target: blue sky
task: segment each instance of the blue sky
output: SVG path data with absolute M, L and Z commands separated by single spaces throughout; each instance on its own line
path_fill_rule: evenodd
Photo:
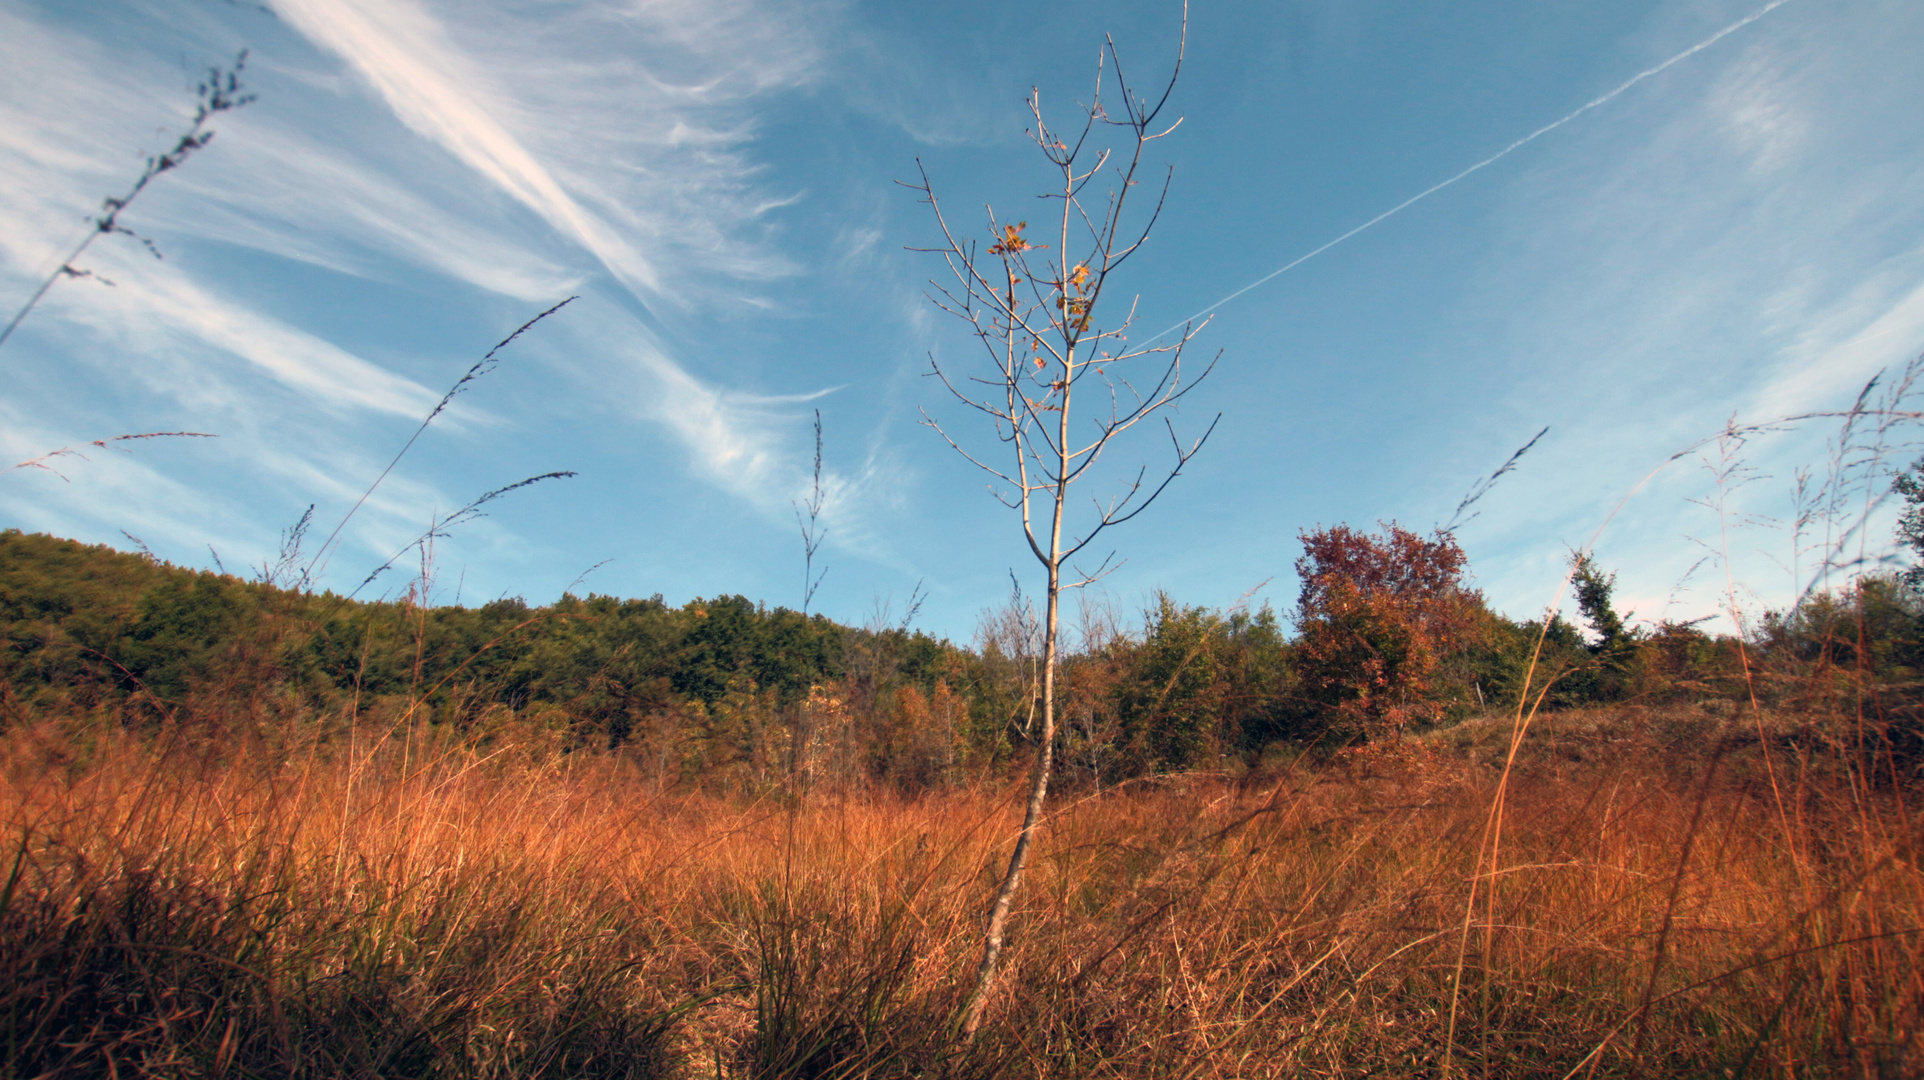
M 919 422 L 922 408 L 969 428 L 924 375 L 931 355 L 965 366 L 970 343 L 926 301 L 933 224 L 904 181 L 923 163 L 957 218 L 1026 214 L 1048 174 L 1024 134 L 1029 87 L 1059 116 L 1086 99 L 1105 32 L 1141 82 L 1168 71 L 1181 15 L 1176 2 L 1016 4 L 314 0 L 59 3 L 0 0 L 0 295 L 9 314 L 86 231 L 83 219 L 186 124 L 201 71 L 247 47 L 252 106 L 217 118 L 214 145 L 152 186 L 123 218 L 166 256 L 114 236 L 82 261 L 116 285 L 61 280 L 0 351 L 0 453 L 9 463 L 119 433 L 194 429 L 219 439 L 157 441 L 0 473 L 0 525 L 128 546 L 123 531 L 184 566 L 259 566 L 310 503 L 321 534 L 333 528 L 448 385 L 506 332 L 566 295 L 582 298 L 525 336 L 432 427 L 345 531 L 321 583 L 349 589 L 428 524 L 483 492 L 552 469 L 580 474 L 513 493 L 435 547 L 435 598 L 551 600 L 564 589 L 684 600 L 730 592 L 795 607 L 803 571 L 793 504 L 808 493 L 814 408 L 823 414 L 828 502 L 819 611 L 859 624 L 926 588 L 919 626 L 960 639 L 1035 566 L 979 476 Z M 1103 587 L 1126 610 L 1162 587 L 1188 603 L 1293 602 L 1297 533 L 1323 523 L 1443 523 L 1465 491 L 1540 428 L 1551 430 L 1460 531 L 1477 583 L 1500 609 L 1525 617 L 1553 599 L 1569 549 L 1591 540 L 1639 618 L 1713 613 L 1729 587 L 1750 610 L 1784 602 L 1814 557 L 1791 528 L 1796 470 L 1824 472 L 1834 424 L 1806 424 L 1651 469 L 1726 422 L 1847 407 L 1867 378 L 1924 350 L 1924 7 L 1907 0 L 1789 0 L 1731 31 L 1765 5 L 1721 0 L 1521 0 L 1443 5 L 1342 0 L 1200 1 L 1174 103 L 1186 122 L 1154 152 L 1175 171 L 1168 209 L 1127 281 L 1147 331 L 1214 310 L 1198 343 L 1223 359 L 1178 417 L 1192 431 L 1222 413 L 1215 439 L 1155 508 L 1111 535 L 1125 564 Z M 1223 305 L 1223 298 L 1726 30 L 1727 35 L 1501 158 Z M 1873 556 L 1888 532 L 1888 505 L 1869 528 Z M 1153 465 L 1168 451 L 1150 438 L 1132 450 Z M 1915 456 L 1901 430 L 1885 460 Z

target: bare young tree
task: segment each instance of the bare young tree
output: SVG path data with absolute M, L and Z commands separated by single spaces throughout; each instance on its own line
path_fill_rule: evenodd
M 1048 163 L 1054 181 L 1041 197 L 1054 203 L 1049 231 L 1055 247 L 1029 240 L 1026 221 L 1009 222 L 988 209 L 989 247 L 950 224 L 924 167 L 917 190 L 933 212 L 943 243 L 926 250 L 941 254 L 954 281 L 934 284 L 935 305 L 965 321 L 987 351 L 987 367 L 962 377 L 931 358 L 931 374 L 963 404 L 989 418 L 1001 447 L 994 455 L 972 452 L 925 410 L 924 419 L 952 448 L 992 477 L 991 491 L 1019 514 L 1024 538 L 1047 577 L 1042 639 L 1042 713 L 1037 753 L 1021 830 L 988 914 L 981 963 L 961 1015 L 964 1037 L 975 1037 L 1002 954 L 1006 923 L 1045 807 L 1054 753 L 1061 594 L 1097 580 L 1115 568 L 1113 551 L 1087 572 L 1074 561 L 1105 532 L 1148 508 L 1199 450 L 1216 424 L 1186 443 L 1164 416 L 1174 462 L 1154 476 L 1145 465 L 1073 513 L 1069 497 L 1122 435 L 1173 407 L 1208 374 L 1214 360 L 1194 379 L 1184 380 L 1183 351 L 1201 326 L 1187 323 L 1179 335 L 1133 346 L 1127 342 L 1137 303 L 1104 305 L 1112 276 L 1142 248 L 1165 203 L 1171 174 L 1165 171 L 1152 205 L 1133 198 L 1150 144 L 1168 135 L 1181 121 L 1159 122 L 1181 69 L 1187 24 L 1187 5 L 1174 69 L 1158 95 L 1140 96 L 1130 89 L 1111 38 L 1099 52 L 1095 94 L 1070 128 L 1058 130 L 1045 121 L 1038 90 L 1028 100 L 1036 125 L 1028 133 Z M 1111 77 L 1120 115 L 1104 99 L 1104 76 Z M 1121 317 L 1104 322 L 1113 307 Z

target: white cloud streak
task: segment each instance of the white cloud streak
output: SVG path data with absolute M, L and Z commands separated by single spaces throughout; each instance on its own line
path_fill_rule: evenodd
M 714 298 L 739 299 L 739 288 L 706 279 L 755 280 L 792 274 L 795 268 L 757 237 L 762 214 L 798 196 L 764 191 L 756 182 L 760 170 L 744 151 L 754 137 L 753 107 L 769 95 L 804 85 L 813 78 L 813 27 L 755 3 L 651 4 L 628 8 L 544 7 L 537 16 L 499 6 L 463 7 L 457 21 L 416 0 L 290 0 L 283 13 L 312 43 L 344 60 L 407 127 L 454 157 L 476 177 L 529 209 L 662 316 Z
M 1638 73 L 1611 90 L 1587 102 L 1571 112 L 1512 142 L 1500 150 L 1409 198 L 1202 309 L 1183 321 L 1172 325 L 1156 336 L 1165 337 L 1188 324 L 1194 324 L 1213 312 L 1281 275 L 1298 267 L 1410 207 L 1492 165 L 1534 141 L 1613 101 L 1634 87 L 1703 51 L 1793 0 L 1772 0 L 1763 7 L 1660 63 Z
M 307 400 L 332 408 L 360 409 L 400 416 L 419 416 L 432 406 L 437 396 L 419 384 L 393 374 L 322 339 L 213 294 L 183 276 L 146 266 L 120 274 L 120 285 L 83 296 L 70 292 L 59 298 L 60 315 L 69 322 L 86 326 L 105 340 L 123 343 L 121 354 L 152 358 L 183 352 L 182 341 L 217 349 L 244 361 Z M 228 405 L 238 405 L 248 391 L 237 386 L 228 391 Z M 147 378 L 158 389 L 165 389 L 166 379 Z
M 254 108 L 222 117 L 215 169 L 196 162 L 143 197 L 138 224 L 171 251 L 217 241 L 372 281 L 396 280 L 399 260 L 489 292 L 531 302 L 599 288 L 592 279 L 602 271 L 655 315 L 687 326 L 703 306 L 760 302 L 751 286 L 795 272 L 774 243 L 773 211 L 807 195 L 765 186 L 749 154 L 760 104 L 815 78 L 813 35 L 825 25 L 819 11 L 805 23 L 750 0 L 671 4 L 546 6 L 537 12 L 496 4 L 455 8 L 417 0 L 288 0 L 275 10 L 323 56 L 257 49 L 249 71 L 277 87 Z M 217 413 L 222 430 L 293 434 L 255 382 L 264 376 L 298 401 L 333 409 L 418 418 L 435 396 L 417 383 L 254 306 L 256 293 L 225 288 L 206 262 L 142 263 L 133 252 L 95 244 L 120 289 L 59 286 L 37 321 L 41 346 L 142 357 L 132 374 L 159 398 Z M 0 11 L 0 55 L 11 69 L 0 98 L 0 181 L 14 198 L 0 212 L 0 281 L 42 275 L 78 219 L 128 173 L 129 151 L 177 122 L 154 102 L 191 106 L 161 62 L 134 47 Z M 762 395 L 730 390 L 652 346 L 646 363 L 648 414 L 688 447 L 698 473 L 721 490 L 768 511 L 784 506 L 797 472 L 785 411 L 827 393 Z M 317 493 L 332 491 L 290 456 L 262 446 L 249 463 L 260 473 Z M 320 432 L 305 450 L 329 462 L 355 453 Z M 619 361 L 604 340 L 584 343 L 601 364 Z M 337 59 L 352 77 L 333 77 L 325 58 Z M 655 340 L 638 326 L 623 326 L 630 339 Z
M 399 260 L 525 303 L 549 302 L 580 288 L 584 275 L 532 240 L 515 236 L 490 215 L 484 200 L 439 178 L 404 180 L 407 160 L 390 163 L 353 156 L 323 141 L 323 133 L 243 115 L 225 124 L 226 175 L 212 179 L 190 173 L 180 177 L 183 195 L 149 218 L 158 224 L 201 239 L 231 243 L 353 276 L 378 280 L 394 273 L 390 260 Z
M 1905 29 L 1844 21 L 1795 26 L 1762 36 L 1720 70 L 1699 71 L 1668 97 L 1612 116 L 1548 157 L 1512 188 L 1499 240 L 1465 290 L 1473 299 L 1465 323 L 1485 326 L 1483 343 L 1514 372 L 1503 405 L 1532 423 L 1553 423 L 1553 435 L 1513 481 L 1500 489 L 1470 538 L 1492 595 L 1514 611 L 1541 605 L 1558 574 L 1562 544 L 1583 544 L 1625 491 L 1677 449 L 1718 431 L 1729 418 L 1755 423 L 1796 413 L 1844 408 L 1878 370 L 1900 366 L 1924 348 L 1924 218 L 1904 194 L 1924 172 L 1924 149 L 1899 122 L 1913 109 L 1907 84 L 1864 75 L 1899 56 Z M 1624 594 L 1674 618 L 1718 614 L 1724 601 L 1723 532 L 1730 527 L 1730 573 L 1743 606 L 1781 606 L 1794 595 L 1790 490 L 1799 469 L 1823 477 L 1833 423 L 1819 422 L 1747 439 L 1728 463 L 1710 446 L 1668 466 L 1624 507 L 1601 538 L 1603 563 L 1625 571 Z M 1674 588 L 1705 555 L 1713 560 L 1682 589 Z M 1888 546 L 1888 521 L 1876 519 L 1870 537 Z M 1901 447 L 1883 464 L 1896 468 L 1909 460 Z
M 757 3 L 654 4 L 597 11 L 546 9 L 540 25 L 500 9 L 463 12 L 464 41 L 429 5 L 408 0 L 291 0 L 281 10 L 310 41 L 345 60 L 407 127 L 445 150 L 480 178 L 535 213 L 588 254 L 659 317 L 707 300 L 764 307 L 769 303 L 731 283 L 788 275 L 793 269 L 772 247 L 740 232 L 803 194 L 766 192 L 754 183 L 758 170 L 742 151 L 753 135 L 747 104 L 811 79 L 812 35 Z M 769 408 L 808 401 L 822 393 L 764 397 L 725 388 L 689 369 L 658 345 L 641 349 L 638 367 L 650 377 L 648 414 L 687 447 L 700 472 L 718 487 L 765 509 L 785 502 L 794 468 L 791 447 L 774 437 Z
M 620 234 L 586 211 L 499 118 L 511 111 L 483 71 L 452 45 L 440 23 L 423 8 L 406 0 L 283 0 L 276 9 L 315 44 L 342 57 L 360 73 L 410 128 L 440 145 L 594 255 L 619 281 L 640 291 L 659 292 L 661 282 L 658 269 Z

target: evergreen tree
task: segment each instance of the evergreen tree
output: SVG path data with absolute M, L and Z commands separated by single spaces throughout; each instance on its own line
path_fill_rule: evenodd
M 1612 603 L 1616 575 L 1603 573 L 1588 552 L 1573 556 L 1572 580 L 1580 614 L 1597 638 L 1584 646 L 1594 661 L 1588 670 L 1572 673 L 1570 690 L 1572 696 L 1593 701 L 1619 700 L 1629 693 L 1637 643 L 1636 637 Z
M 1914 592 L 1924 592 L 1924 459 L 1920 459 L 1907 470 L 1899 474 L 1893 482 L 1893 490 L 1902 497 L 1906 506 L 1897 523 L 1896 534 L 1901 542 L 1919 562 L 1901 574 L 1900 579 L 1906 588 Z

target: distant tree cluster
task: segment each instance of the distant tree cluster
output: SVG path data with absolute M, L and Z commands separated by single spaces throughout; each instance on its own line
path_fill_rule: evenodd
M 472 607 L 355 601 L 157 563 L 147 557 L 14 531 L 0 533 L 0 714 L 9 725 L 44 714 L 93 714 L 131 724 L 322 723 L 364 717 L 445 727 L 483 740 L 514 724 L 549 731 L 570 748 L 630 753 L 662 781 L 748 791 L 881 784 L 914 791 L 1013 766 L 1040 737 L 1039 653 L 1019 611 L 1003 612 L 969 648 L 900 627 L 857 628 L 732 596 L 687 602 L 567 596 L 547 607 L 508 598 Z M 1137 626 L 1085 631 L 1081 649 L 1065 651 L 1057 684 L 1058 776 L 1095 787 L 1149 774 L 1232 767 L 1280 746 L 1337 747 L 1451 723 L 1482 711 L 1720 700 L 1863 700 L 1867 686 L 1892 747 L 1918 742 L 1915 691 L 1924 670 L 1924 600 L 1908 575 L 1875 573 L 1766 617 L 1746 641 L 1682 623 L 1636 624 L 1613 604 L 1615 579 L 1586 556 L 1575 558 L 1571 582 L 1580 620 L 1514 621 L 1492 611 L 1467 581 L 1467 562 L 1453 538 L 1386 526 L 1373 533 L 1340 526 L 1306 532 L 1293 628 L 1268 609 L 1220 611 L 1157 595 Z

